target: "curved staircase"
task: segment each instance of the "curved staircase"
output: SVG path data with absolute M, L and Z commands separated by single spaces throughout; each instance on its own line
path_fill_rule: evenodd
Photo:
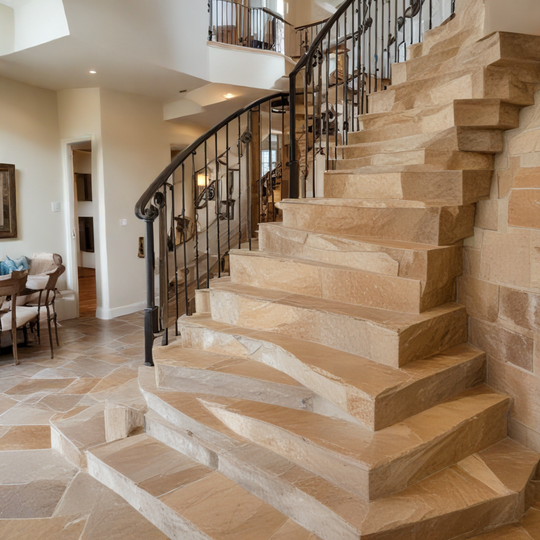
M 508 438 L 506 421 L 511 399 L 485 386 L 485 353 L 467 343 L 466 309 L 455 301 L 455 280 L 462 270 L 461 240 L 473 234 L 476 202 L 490 195 L 493 155 L 501 150 L 503 131 L 518 126 L 520 108 L 533 103 L 533 94 L 540 80 L 540 37 L 497 33 L 482 39 L 483 2 L 471 1 L 447 24 L 426 33 L 425 42 L 410 47 L 410 61 L 394 66 L 393 87 L 372 96 L 372 113 L 361 117 L 362 131 L 349 134 L 349 144 L 340 148 L 335 168 L 325 174 L 325 198 L 282 200 L 283 223 L 260 224 L 259 252 L 230 251 L 230 277 L 213 280 L 209 289 L 197 292 L 197 315 L 180 318 L 181 339 L 155 350 L 155 368 L 140 368 L 139 383 L 148 405 L 145 433 L 88 451 L 89 472 L 118 493 L 172 539 L 232 540 L 445 540 L 478 537 L 485 540 L 540 538 L 540 526 L 535 503 L 536 471 L 540 455 Z

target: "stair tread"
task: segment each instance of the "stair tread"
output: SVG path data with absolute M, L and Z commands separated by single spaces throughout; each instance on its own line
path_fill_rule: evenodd
M 317 380 L 326 380 L 332 388 L 325 391 L 334 392 L 339 400 L 346 400 L 345 395 L 340 397 L 342 391 L 352 396 L 357 392 L 375 404 L 377 399 L 388 400 L 400 396 L 401 392 L 416 391 L 419 384 L 430 383 L 432 378 L 479 358 L 483 358 L 484 353 L 470 344 L 458 345 L 446 351 L 421 360 L 411 362 L 399 369 L 383 365 L 365 358 L 315 343 L 270 332 L 251 330 L 214 321 L 210 317 L 197 315 L 181 324 L 206 329 L 226 335 L 237 336 L 244 340 L 258 340 L 279 347 L 297 359 L 298 365 L 293 365 L 289 359 L 283 368 L 276 366 L 284 371 L 288 370 L 290 375 L 308 387 L 313 374 L 317 375 Z M 422 400 L 417 400 L 413 407 L 421 406 Z M 321 387 L 317 391 L 322 394 L 325 390 Z M 416 409 L 413 414 L 420 412 Z
M 250 379 L 256 379 L 261 381 L 290 386 L 304 387 L 304 386 L 293 378 L 278 370 L 264 364 L 245 357 L 223 354 L 215 352 L 183 348 L 182 341 L 178 340 L 165 347 L 158 347 L 154 349 L 154 358 L 156 366 L 164 365 L 176 368 L 184 368 L 194 370 L 201 370 Z
M 456 204 L 439 203 L 436 201 L 421 201 L 388 199 L 364 199 L 318 198 L 312 198 L 310 199 L 284 199 L 277 204 L 295 205 L 347 207 L 383 209 L 385 208 L 398 209 L 426 209 L 446 207 L 456 207 L 463 206 Z
M 331 233 L 323 233 L 306 229 L 296 229 L 292 227 L 285 226 L 282 222 L 276 222 L 270 223 L 259 224 L 265 227 L 276 228 L 281 230 L 294 231 L 301 234 L 311 234 L 323 238 L 356 242 L 373 246 L 379 246 L 398 249 L 425 252 L 450 249 L 454 249 L 455 246 L 443 246 L 431 244 L 425 244 L 398 240 L 384 239 L 378 239 L 371 237 L 364 237 L 360 235 L 341 234 Z
M 230 253 L 234 256 L 268 259 L 277 263 L 280 261 L 286 261 L 313 267 L 340 270 L 351 272 L 356 272 L 370 274 L 380 277 L 382 280 L 385 277 L 402 281 L 411 284 L 418 283 L 422 280 L 401 277 L 397 276 L 381 274 L 367 270 L 352 268 L 347 266 L 303 258 L 295 256 L 278 254 L 266 251 L 254 251 L 231 249 Z
M 285 305 L 297 306 L 307 309 L 327 312 L 368 321 L 374 325 L 381 326 L 395 333 L 400 334 L 415 325 L 427 320 L 435 318 L 443 314 L 449 313 L 464 309 L 464 306 L 457 303 L 448 303 L 418 314 L 399 312 L 345 303 L 324 298 L 317 298 L 305 295 L 283 292 L 241 284 L 233 283 L 226 277 L 219 280 L 214 280 L 212 288 L 231 291 L 237 294 Z
M 422 523 L 428 523 L 438 516 L 450 515 L 461 510 L 499 499 L 505 500 L 524 488 L 535 468 L 539 455 L 508 438 L 482 451 L 438 472 L 399 492 L 371 502 L 348 492 L 317 475 L 292 464 L 292 468 L 285 468 L 283 460 L 259 459 L 257 451 L 249 451 L 249 443 L 218 421 L 198 400 L 211 399 L 211 396 L 178 395 L 176 392 L 157 392 L 159 399 L 164 400 L 171 407 L 179 407 L 179 412 L 204 427 L 210 428 L 210 433 L 197 433 L 196 424 L 188 423 L 185 427 L 200 440 L 206 436 L 213 439 L 208 443 L 213 450 L 235 456 L 237 460 L 243 460 L 248 471 L 253 467 L 279 481 L 290 485 L 336 514 L 359 533 L 367 535 L 387 530 L 396 530 L 411 525 L 415 527 Z M 228 444 L 224 440 L 220 443 L 211 435 L 213 430 L 232 438 L 226 449 L 220 450 L 219 444 Z M 511 477 L 504 471 L 509 465 L 512 470 Z M 158 423 L 167 423 L 158 416 Z M 390 513 L 392 520 L 387 520 Z
M 121 477 L 124 485 L 130 484 L 128 491 L 142 491 L 154 498 L 156 505 L 163 505 L 177 520 L 168 526 L 186 534 L 186 538 L 209 538 L 216 540 L 244 540 L 249 537 L 271 540 L 315 540 L 319 538 L 293 522 L 286 516 L 218 472 L 198 463 L 147 435 L 143 434 L 105 445 L 90 452 L 95 469 L 101 463 Z M 182 529 L 178 530 L 179 521 L 184 523 Z M 196 536 L 199 530 L 206 536 Z M 142 513 L 148 512 L 148 508 L 142 508 Z M 155 521 L 157 512 L 152 512 Z
M 402 459 L 423 447 L 435 443 L 440 444 L 441 437 L 448 436 L 460 426 L 491 409 L 502 406 L 506 411 L 511 399 L 494 391 L 485 385 L 479 385 L 456 396 L 450 400 L 375 433 L 364 427 L 346 420 L 325 416 L 311 412 L 249 401 L 218 398 L 214 400 L 206 398 L 199 399 L 213 414 L 223 421 L 222 413 L 229 413 L 235 416 L 252 419 L 264 424 L 273 425 L 281 430 L 290 432 L 303 440 L 322 448 L 329 453 L 346 458 L 349 463 L 359 462 L 365 466 L 368 471 L 387 466 L 398 459 Z M 249 431 L 244 424 L 240 424 L 237 432 L 249 439 Z M 223 422 L 230 427 L 231 422 Z M 437 452 L 443 452 L 440 446 Z M 273 436 L 270 445 L 275 440 Z

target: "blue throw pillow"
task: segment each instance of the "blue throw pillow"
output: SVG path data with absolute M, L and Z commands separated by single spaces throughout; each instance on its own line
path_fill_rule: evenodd
M 21 271 L 28 270 L 29 266 L 27 258 L 24 256 L 16 260 L 13 260 L 6 255 L 6 260 L 0 263 L 0 275 L 6 275 L 11 273 L 14 271 Z

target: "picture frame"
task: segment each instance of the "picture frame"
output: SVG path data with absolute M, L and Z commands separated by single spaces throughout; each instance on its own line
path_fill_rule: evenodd
M 0 164 L 0 190 L 2 202 L 2 208 L 0 214 L 0 239 L 5 238 L 17 238 L 17 215 L 16 190 L 15 165 L 9 164 Z

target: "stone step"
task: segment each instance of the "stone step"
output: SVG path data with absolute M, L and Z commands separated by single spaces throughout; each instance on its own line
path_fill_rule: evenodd
M 434 151 L 438 153 L 471 152 L 485 154 L 491 154 L 501 152 L 503 148 L 502 132 L 490 130 L 479 130 L 454 127 L 443 131 L 403 137 L 382 142 L 367 143 L 356 145 L 350 145 L 341 148 L 341 158 L 351 159 L 382 154 L 388 154 L 424 150 Z M 490 155 L 487 159 L 492 160 Z
M 493 392 L 484 384 L 456 396 L 451 400 L 376 433 L 346 421 L 319 415 L 315 413 L 244 400 L 200 398 L 200 402 L 227 427 L 242 437 L 262 446 L 311 471 L 347 491 L 368 500 L 380 499 L 401 490 L 498 442 L 506 437 L 506 420 L 511 398 Z
M 373 430 L 380 430 L 432 407 L 481 382 L 484 376 L 485 353 L 467 344 L 460 345 L 430 357 L 410 363 L 399 369 L 380 364 L 359 356 L 297 338 L 270 332 L 239 327 L 212 320 L 208 315 L 197 315 L 188 320 L 180 319 L 184 347 L 199 350 L 205 350 L 247 357 L 280 370 L 315 392 L 315 397 L 310 405 L 312 412 L 337 416 L 335 410 L 328 407 L 328 402 L 345 413 L 340 417 L 360 423 Z
M 267 252 L 340 265 L 382 274 L 421 280 L 429 288 L 431 282 L 447 281 L 462 274 L 462 249 L 459 245 L 441 246 L 395 241 L 369 239 L 357 236 L 323 234 L 311 231 L 292 229 L 277 223 L 259 223 L 260 250 Z
M 536 36 L 531 36 L 502 32 L 495 32 L 488 36 L 466 44 L 462 44 L 451 48 L 446 47 L 439 50 L 432 50 L 427 54 L 414 58 L 399 64 L 392 71 L 392 82 L 397 85 L 407 81 L 420 80 L 427 76 L 431 77 L 435 74 L 452 72 L 460 70 L 465 66 L 521 66 L 526 68 L 531 64 L 540 61 L 540 39 Z
M 459 206 L 441 206 L 430 203 L 411 201 L 374 200 L 368 201 L 352 199 L 286 199 L 276 204 L 283 212 L 283 223 L 285 227 L 332 234 L 356 235 L 371 238 L 394 240 L 439 245 L 449 245 L 473 235 L 475 205 Z
M 247 358 L 207 351 L 195 350 L 184 348 L 180 338 L 166 346 L 154 348 L 155 376 L 158 387 L 183 392 L 195 392 L 213 394 L 226 397 L 246 399 L 279 405 L 291 408 L 305 408 L 307 403 L 313 401 L 314 393 L 284 373 L 265 364 Z
M 538 83 L 538 69 L 534 67 L 523 68 L 493 65 L 489 67 L 474 67 L 452 72 L 444 72 L 419 80 L 408 81 L 391 87 L 387 90 L 375 93 L 370 96 L 369 109 L 370 113 L 396 112 L 427 107 L 433 107 L 448 104 L 457 99 L 497 99 L 522 107 L 534 104 L 534 89 Z
M 486 153 L 470 152 L 455 150 L 440 151 L 423 148 L 404 151 L 387 152 L 378 144 L 365 149 L 363 145 L 339 148 L 340 154 L 354 156 L 348 159 L 341 158 L 336 160 L 330 160 L 329 170 L 348 170 L 371 166 L 377 167 L 423 165 L 429 168 L 452 170 L 493 169 L 493 156 Z M 355 153 L 366 155 L 354 158 Z
M 369 502 L 330 483 L 325 479 L 258 445 L 252 444 L 229 429 L 208 411 L 202 404 L 203 396 L 155 391 L 146 391 L 151 410 L 147 415 L 147 429 L 153 437 L 198 461 L 208 464 L 290 517 L 325 540 L 352 539 L 389 540 L 395 538 L 424 538 L 432 540 L 448 540 L 461 534 L 470 536 L 478 533 L 490 526 L 512 522 L 519 517 L 523 503 L 525 489 L 540 456 L 508 438 L 389 497 Z M 511 478 L 505 470 L 510 463 L 513 468 Z
M 208 310 L 214 320 L 228 324 L 299 338 L 363 357 L 388 366 L 401 367 L 415 360 L 419 360 L 466 342 L 467 338 L 467 316 L 464 306 L 452 303 L 415 315 L 358 306 L 294 294 L 277 294 L 273 291 L 217 280 L 204 293 L 208 298 Z M 196 312 L 201 313 L 198 302 Z
M 489 198 L 493 170 L 463 170 L 459 171 L 437 170 L 426 170 L 425 166 L 410 166 L 408 167 L 368 167 L 350 171 L 330 171 L 325 173 L 324 180 L 324 196 L 330 198 L 363 199 L 385 199 L 427 201 L 437 200 L 450 205 L 464 205 L 473 203 Z
M 89 471 L 91 475 L 122 497 L 166 535 L 173 540 L 244 540 L 249 537 L 264 540 L 314 540 L 318 538 L 266 503 L 220 473 L 193 460 L 146 434 L 136 436 L 99 447 L 88 453 Z
M 264 252 L 241 250 L 230 250 L 231 277 L 233 283 L 298 294 L 368 307 L 408 313 L 419 313 L 446 303 L 451 302 L 455 299 L 455 280 L 434 283 L 428 291 L 419 280 L 392 276 L 326 263 Z
M 408 110 L 398 112 L 378 113 L 363 115 L 361 119 L 362 132 L 349 133 L 348 139 L 349 143 L 354 144 L 369 142 L 384 141 L 416 134 L 440 131 L 453 127 L 463 127 L 500 130 L 513 129 L 519 126 L 519 115 L 520 107 L 500 100 L 492 99 L 457 99 L 451 103 L 440 106 Z

